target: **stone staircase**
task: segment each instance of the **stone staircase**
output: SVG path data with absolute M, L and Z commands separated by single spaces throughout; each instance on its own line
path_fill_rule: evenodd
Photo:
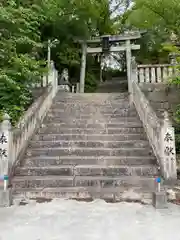
M 14 199 L 49 198 L 47 199 L 60 198 L 91 200 L 96 198 L 100 198 L 110 201 L 133 200 L 145 201 L 151 199 L 151 194 L 155 186 L 155 182 L 154 178 L 158 175 L 158 171 L 155 158 L 147 140 L 145 133 L 134 106 L 130 106 L 127 93 L 105 93 L 83 94 L 75 94 L 58 92 L 53 104 L 44 121 L 41 127 L 31 140 L 24 159 L 16 169 L 12 184 Z

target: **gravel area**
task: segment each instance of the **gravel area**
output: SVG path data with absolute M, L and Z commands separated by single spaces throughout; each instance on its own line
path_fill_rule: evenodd
M 169 203 L 168 209 L 162 210 L 156 210 L 151 206 L 142 205 L 135 203 L 107 203 L 101 200 L 97 200 L 93 202 L 79 202 L 71 200 L 53 200 L 52 202 L 46 203 L 40 203 L 32 202 L 24 206 L 13 206 L 9 208 L 0 208 L 0 240 L 82 240 L 152 240 L 171 240 L 173 239 L 180 240 L 180 207 Z

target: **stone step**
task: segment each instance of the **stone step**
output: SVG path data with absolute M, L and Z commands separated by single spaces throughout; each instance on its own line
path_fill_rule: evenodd
M 125 97 L 127 98 L 111 99 L 107 98 L 103 99 L 88 99 L 84 98 L 80 99 L 76 99 L 72 98 L 71 100 L 65 99 L 54 99 L 53 102 L 53 106 L 57 105 L 55 104 L 59 105 L 59 104 L 66 107 L 67 106 L 73 106 L 74 103 L 74 107 L 81 107 L 79 106 L 86 107 L 102 107 L 104 108 L 113 106 L 117 108 L 119 108 L 119 103 L 120 105 L 124 103 L 128 105 L 130 102 L 130 101 L 129 97 Z M 129 105 L 133 107 L 134 107 L 133 103 Z
M 126 92 L 122 93 L 75 93 L 77 94 L 69 93 L 64 93 L 60 92 L 56 94 L 55 101 L 61 100 L 64 101 L 73 101 L 80 100 L 87 101 L 91 100 L 92 102 L 96 100 L 102 101 L 103 100 L 114 100 L 123 99 L 129 96 L 129 93 Z
M 55 147 L 53 148 L 44 148 L 28 149 L 26 155 L 27 156 L 59 156 L 63 157 L 64 156 L 69 156 L 71 155 L 72 157 L 77 156 L 152 156 L 153 154 L 151 149 L 147 147 L 145 148 L 140 147 L 138 148 L 118 148 L 114 149 L 110 148 L 76 148 L 78 147 L 70 148 Z
M 30 141 L 29 146 L 29 147 L 34 149 L 36 148 L 40 148 L 67 147 L 72 147 L 70 148 L 77 147 L 85 147 L 94 148 L 92 147 L 101 148 L 105 148 L 103 147 L 112 148 L 124 148 L 131 147 L 129 148 L 143 147 L 147 147 L 149 146 L 149 142 L 147 141 L 136 140 L 130 141 L 107 141 L 65 141 L 59 140 L 61 141 Z
M 43 124 L 44 124 L 52 122 L 56 124 L 56 123 L 69 124 L 67 123 L 74 124 L 98 124 L 104 123 L 104 119 L 103 118 L 97 119 L 94 118 L 90 119 L 85 119 L 77 118 L 75 119 L 58 117 L 50 116 L 50 113 L 45 119 L 43 122 Z M 139 117 L 122 117 L 117 119 L 115 118 L 106 118 L 106 124 L 118 124 L 125 123 L 140 122 Z
M 91 109 L 92 111 L 92 108 L 103 109 L 111 109 L 115 108 L 116 109 L 123 108 L 123 105 L 125 109 L 126 108 L 134 109 L 135 108 L 133 104 L 130 104 L 130 102 L 129 98 L 124 98 L 126 99 L 112 100 L 104 100 L 100 101 L 92 100 L 92 99 L 87 101 L 83 99 L 84 100 L 77 100 L 79 101 L 72 99 L 71 101 L 55 100 L 57 101 L 53 100 L 52 108 L 53 107 L 55 107 L 60 109 L 69 107 L 73 107 L 79 109 L 83 108 L 84 109 Z
M 89 115 L 87 116 L 91 116 L 104 115 L 102 116 L 110 115 L 131 116 L 136 116 L 137 114 L 136 109 L 134 108 L 123 108 L 115 109 L 111 108 L 105 109 L 99 109 L 95 108 L 89 109 L 76 109 L 76 107 L 72 107 L 74 108 L 66 108 L 68 109 L 61 108 L 63 109 L 55 108 L 51 108 L 49 112 L 49 113 L 54 115 L 55 114 L 63 115 L 63 116 L 67 115 L 71 115 L 71 117 Z
M 83 101 L 77 102 L 66 102 L 68 103 L 57 102 L 53 103 L 51 109 L 55 109 L 61 110 L 59 109 L 64 109 L 64 111 L 69 110 L 71 107 L 73 111 L 75 109 L 78 111 L 83 112 L 84 110 L 89 111 L 93 111 L 96 109 L 102 111 L 110 111 L 121 109 L 131 108 L 129 107 L 131 106 L 128 100 L 124 100 L 122 101 L 113 103 L 105 104 L 104 103 L 100 104 L 95 104 L 97 103 L 92 104 L 91 102 L 87 103 L 81 102 Z
M 69 92 L 63 92 L 63 94 L 60 90 L 57 94 L 57 96 L 60 95 L 58 96 L 62 96 L 62 95 L 66 97 L 89 97 L 91 98 L 93 96 L 98 98 L 102 98 L 103 96 L 107 97 L 111 96 L 109 97 L 116 96 L 122 96 L 129 95 L 129 93 L 128 92 L 118 93 L 94 93 L 95 92 L 91 93 L 74 93 L 76 94 Z
M 86 94 L 83 96 L 79 96 L 74 94 L 68 97 L 61 95 L 63 96 L 56 95 L 56 97 L 54 99 L 53 103 L 57 102 L 66 103 L 86 103 L 99 104 L 108 103 L 112 102 L 110 101 L 115 102 L 127 100 L 130 97 L 128 96 L 115 96 L 105 95 L 107 94 L 100 96 L 94 96 L 96 95 L 91 96 L 87 96 Z
M 83 119 L 88 119 L 92 118 L 100 120 L 103 119 L 118 119 L 124 117 L 138 117 L 137 111 L 135 110 L 128 111 L 124 110 L 120 110 L 119 113 L 113 113 L 113 111 L 108 112 L 104 113 L 85 113 L 79 113 L 78 111 L 72 112 L 57 111 L 53 110 L 55 111 L 50 110 L 47 115 L 49 117 L 55 117 L 53 118 L 59 117 L 62 119 Z
M 112 112 L 106 113 L 96 113 L 98 114 L 92 113 L 85 113 L 87 114 L 81 113 L 81 114 L 77 112 L 72 113 L 68 112 L 70 113 L 65 112 L 53 111 L 50 110 L 47 115 L 47 117 L 51 117 L 55 118 L 58 117 L 62 119 L 82 119 L 80 120 L 87 119 L 91 119 L 101 120 L 101 118 L 104 122 L 104 119 L 109 120 L 114 119 L 118 120 L 123 117 L 138 117 L 138 115 L 136 111 L 124 111 L 124 110 L 120 113 L 117 114 Z
M 158 171 L 156 166 L 152 165 L 134 165 L 136 166 L 130 165 L 132 166 L 124 165 L 92 165 L 60 165 L 62 166 L 58 166 L 36 167 L 19 167 L 15 169 L 15 175 L 18 176 L 44 176 L 48 175 L 67 176 L 109 176 L 113 177 L 122 176 L 156 176 L 158 175 Z
M 33 136 L 33 140 L 38 141 L 38 140 L 43 141 L 84 141 L 120 141 L 143 140 L 147 140 L 145 133 L 136 133 L 118 134 L 90 134 L 86 135 L 82 134 L 70 134 L 72 133 L 66 134 L 60 134 L 54 133 L 56 134 L 41 134 L 39 135 L 37 134 Z
M 74 176 L 76 177 L 70 176 L 55 176 L 50 175 L 48 176 L 22 176 L 14 177 L 12 180 L 12 186 L 14 189 L 19 188 L 35 188 L 44 187 L 42 188 L 48 187 L 52 188 L 52 187 L 56 188 L 57 187 L 74 187 L 72 186 L 81 187 L 90 187 L 88 186 L 95 187 L 111 187 L 130 186 L 141 187 L 149 189 L 153 189 L 155 185 L 155 179 L 154 177 L 134 176 L 118 176 L 114 177 L 102 176 Z
M 140 121 L 134 122 L 128 122 L 110 123 L 103 122 L 101 123 L 89 123 L 87 122 L 86 124 L 76 123 L 77 124 L 69 123 L 54 123 L 54 121 L 53 121 L 49 123 L 43 123 L 40 129 L 45 128 L 51 129 L 53 127 L 54 129 L 54 127 L 58 129 L 85 129 L 83 130 L 90 129 L 98 129 L 96 130 L 103 129 L 112 129 L 117 128 L 115 129 L 126 128 L 133 128 L 142 127 L 142 123 Z
M 76 107 L 91 107 L 89 108 L 96 107 L 101 107 L 105 108 L 108 107 L 112 107 L 119 108 L 119 103 L 120 105 L 124 103 L 127 104 L 131 103 L 130 102 L 128 97 L 125 98 L 117 100 L 110 100 L 106 99 L 101 101 L 95 101 L 92 99 L 87 101 L 85 100 L 76 101 L 73 99 L 69 101 L 59 100 L 59 101 L 57 100 L 53 101 L 53 106 L 58 105 L 58 106 L 61 105 L 60 107 L 72 106 L 74 105 Z M 133 106 L 133 104 L 130 105 Z
M 152 203 L 151 198 L 152 200 L 152 191 L 151 189 L 147 189 L 140 187 L 130 187 L 126 186 L 126 187 L 121 186 L 121 187 L 98 188 L 96 187 L 71 187 L 49 188 L 22 188 L 14 189 L 13 191 L 13 195 L 14 203 L 16 203 L 22 201 L 27 201 L 31 199 L 35 199 L 42 200 L 58 198 L 67 199 L 74 199 L 79 200 L 90 201 L 96 199 L 103 199 L 107 201 L 115 202 L 124 201 L 142 201 L 143 203 L 150 204 Z
M 127 166 L 136 165 L 147 165 L 156 164 L 156 160 L 154 156 L 136 156 L 138 157 L 132 156 L 94 156 L 85 157 L 77 156 L 35 156 L 37 157 L 33 157 L 25 158 L 23 162 L 22 163 L 24 167 L 46 167 L 50 166 L 75 165 L 125 165 L 129 165 Z
M 98 134 L 119 134 L 136 133 L 144 133 L 144 131 L 143 127 L 130 127 L 126 126 L 119 128 L 98 128 L 86 128 L 88 129 L 80 128 L 63 128 L 60 126 L 56 126 L 54 125 L 50 127 L 41 127 L 38 131 L 39 134 L 77 134 Z

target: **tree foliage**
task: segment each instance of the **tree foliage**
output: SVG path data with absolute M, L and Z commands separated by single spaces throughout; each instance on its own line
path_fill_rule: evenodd
M 147 58 L 152 64 L 155 58 L 157 62 L 161 62 L 169 60 L 167 55 L 170 53 L 176 54 L 176 59 L 177 63 L 176 69 L 177 75 L 171 79 L 170 78 L 169 84 L 174 84 L 177 90 L 180 86 L 180 79 L 179 75 L 180 69 L 180 49 L 179 45 L 180 41 L 180 0 L 135 0 L 132 9 L 128 13 L 128 23 L 132 27 L 142 29 L 146 29 L 147 32 L 142 40 L 143 44 L 141 45 L 140 58 L 144 62 Z M 175 123 L 176 145 L 176 149 L 177 153 L 180 153 L 180 129 L 179 125 L 180 121 L 180 105 L 178 105 L 174 113 L 173 118 Z
M 178 0 L 170 0 L 172 1 L 166 0 L 135 0 L 134 3 L 131 13 L 130 12 L 131 24 L 132 22 L 137 26 L 146 29 L 152 29 L 152 27 L 154 27 L 158 29 L 162 29 L 167 32 L 171 33 L 172 31 L 179 36 L 180 32 L 179 26 L 180 22 L 180 17 L 179 13 L 180 9 L 180 1 Z
M 31 100 L 30 92 L 28 89 L 28 85 L 34 81 L 40 76 L 42 69 L 42 63 L 40 59 L 38 59 L 37 53 L 42 47 L 40 39 L 40 33 L 38 29 L 41 21 L 42 17 L 38 9 L 33 5 L 30 7 L 23 7 L 18 4 L 15 1 L 11 0 L 7 2 L 0 4 L 0 75 L 0 107 L 1 111 L 7 111 L 13 119 L 16 120 L 20 114 L 24 111 L 27 105 Z
M 180 9 L 180 0 L 174 0 L 171 1 L 167 0 L 134 0 L 134 4 L 130 10 L 126 13 L 127 19 L 126 24 L 132 28 L 137 28 L 142 30 L 146 30 L 146 33 L 142 39 L 141 43 L 143 42 L 141 49 L 140 60 L 146 60 L 150 62 L 164 62 L 168 61 L 168 55 L 166 51 L 164 51 L 162 44 L 169 41 L 172 33 L 176 34 L 179 39 L 180 34 L 180 30 L 179 25 L 180 21 L 180 17 L 179 13 Z M 142 57 L 144 52 L 144 58 Z
M 47 43 L 48 39 L 58 39 L 59 43 L 56 47 L 52 49 L 52 58 L 55 62 L 58 69 L 61 73 L 62 68 L 67 67 L 72 77 L 79 78 L 80 58 L 80 46 L 73 40 L 78 39 L 86 39 L 91 37 L 114 32 L 113 21 L 111 15 L 112 14 L 108 0 L 75 0 L 71 1 L 67 0 L 1 0 L 0 5 L 0 112 L 8 112 L 14 121 L 17 121 L 19 117 L 26 109 L 32 101 L 30 87 L 32 83 L 38 81 L 40 76 L 46 71 L 45 64 L 47 53 Z M 91 62 L 97 63 L 95 58 L 91 56 Z M 93 79 L 98 76 L 89 77 L 88 72 L 88 79 Z M 89 83 L 89 86 L 96 86 L 93 84 Z M 90 74 L 94 74 L 92 70 Z

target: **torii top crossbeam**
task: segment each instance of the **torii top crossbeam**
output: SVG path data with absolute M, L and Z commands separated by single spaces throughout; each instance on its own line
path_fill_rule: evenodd
M 77 40 L 77 42 L 82 43 L 90 43 L 88 44 L 93 43 L 100 43 L 102 41 L 103 37 L 109 37 L 109 42 L 117 42 L 129 40 L 133 40 L 141 38 L 140 32 L 129 32 L 127 33 L 126 33 L 118 35 L 105 35 L 98 37 L 93 38 L 88 40 Z

